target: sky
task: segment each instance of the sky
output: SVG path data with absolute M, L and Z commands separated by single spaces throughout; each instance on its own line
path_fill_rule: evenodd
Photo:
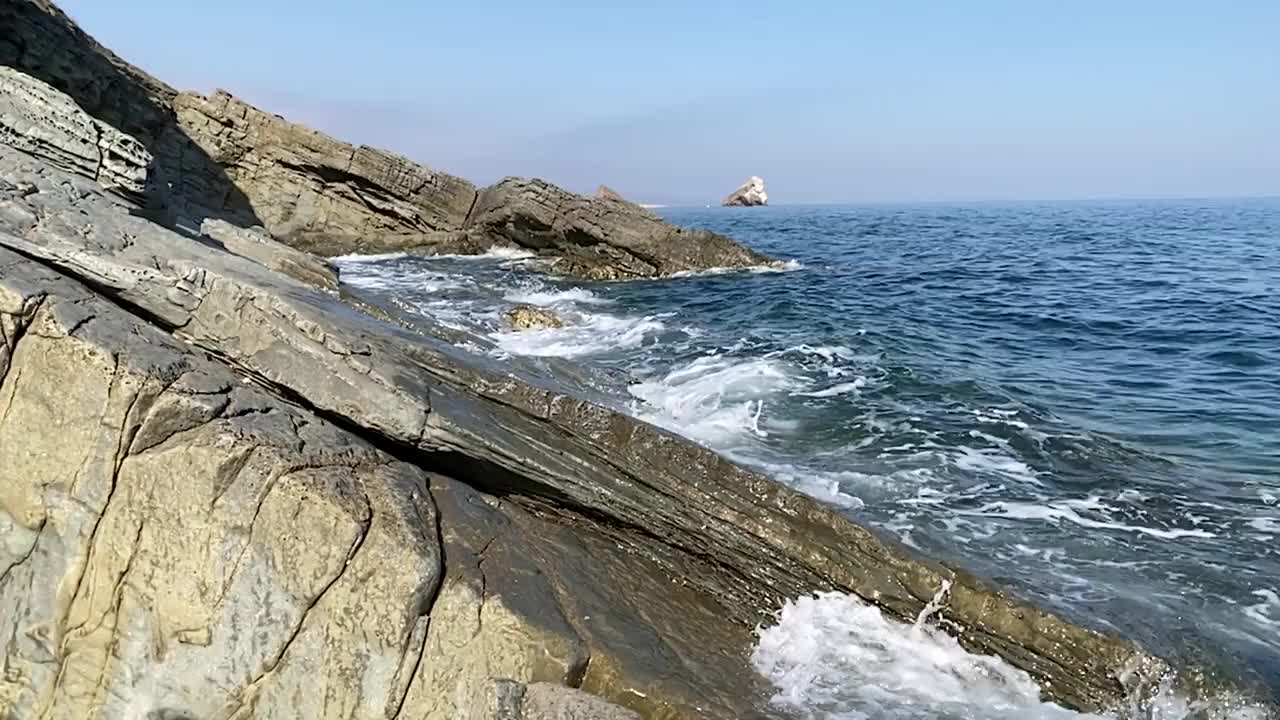
M 398 0 L 225 0 L 207 4 L 160 0 L 60 0 L 60 5 L 91 34 L 126 59 L 178 88 L 206 92 L 222 87 L 265 109 L 350 141 L 378 146 L 484 185 L 509 174 L 541 177 L 582 193 L 606 183 L 639 203 L 712 204 L 753 174 L 764 177 L 774 204 L 1280 195 L 1280 3 L 1275 0 L 1076 0 L 1070 3 L 1029 0 L 768 0 L 650 0 L 646 3 Z

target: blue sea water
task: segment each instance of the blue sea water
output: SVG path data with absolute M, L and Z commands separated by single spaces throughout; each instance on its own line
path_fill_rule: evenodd
M 790 263 L 784 271 L 741 271 L 618 284 L 555 281 L 532 272 L 522 257 L 343 259 L 344 281 L 474 335 L 473 351 L 495 357 L 562 357 L 615 372 L 600 375 L 599 391 L 616 406 L 700 442 L 829 502 L 929 555 L 947 559 L 1014 588 L 1016 592 L 1171 655 L 1208 652 L 1280 689 L 1280 199 L 1085 203 L 662 209 L 670 221 L 719 231 Z M 865 717 L 864 700 L 831 687 L 881 679 L 843 675 L 819 694 L 812 680 L 802 689 L 775 656 L 761 666 L 792 699 L 822 717 Z M 502 327 L 500 313 L 517 302 L 547 306 L 566 319 L 566 328 L 513 332 Z M 810 606 L 807 622 L 823 614 Z

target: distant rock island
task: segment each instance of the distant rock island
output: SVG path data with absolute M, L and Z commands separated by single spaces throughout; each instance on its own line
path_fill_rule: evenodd
M 722 206 L 765 206 L 769 202 L 763 178 L 757 176 L 753 176 L 723 199 Z

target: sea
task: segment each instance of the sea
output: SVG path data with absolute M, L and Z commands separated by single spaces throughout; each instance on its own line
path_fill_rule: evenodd
M 614 407 L 691 439 L 820 499 L 931 557 L 953 562 L 1045 606 L 1122 634 L 1165 656 L 1206 658 L 1280 694 L 1280 199 L 659 209 L 670 221 L 723 233 L 785 262 L 781 267 L 707 271 L 669 279 L 606 284 L 553 279 L 536 272 L 529 254 L 508 249 L 477 257 L 352 256 L 335 259 L 345 284 L 458 331 L 466 350 L 529 367 L 566 360 L 598 371 L 591 389 Z M 777 690 L 773 703 L 795 717 L 828 720 L 875 718 L 1084 718 L 1043 700 L 1028 676 L 996 659 L 973 656 L 930 626 L 898 623 L 850 595 L 827 593 L 790 600 L 760 631 L 751 663 Z M 1148 707 L 1121 709 L 1100 717 L 1247 718 L 1263 715 L 1226 697 L 1193 703 L 1171 692 Z M 546 307 L 564 319 L 564 328 L 512 331 L 501 316 L 517 303 Z

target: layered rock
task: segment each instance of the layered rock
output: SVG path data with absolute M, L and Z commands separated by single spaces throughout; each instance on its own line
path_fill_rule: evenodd
M 630 203 L 588 198 L 574 194 L 538 179 L 509 178 L 481 191 L 468 221 L 468 230 L 495 236 L 549 258 L 553 271 L 587 278 L 606 280 L 667 276 L 678 272 L 711 268 L 757 266 L 771 263 L 770 258 L 750 250 L 721 235 L 702 230 L 686 229 L 666 223 L 651 213 Z
M 261 225 L 275 238 L 296 248 L 324 256 L 401 251 L 474 253 L 527 234 L 502 230 L 504 225 L 542 227 L 531 247 L 548 257 L 552 271 L 604 279 L 660 276 L 683 270 L 760 264 L 768 259 L 714 233 L 681 230 L 628 202 L 593 201 L 538 181 L 520 181 L 575 216 L 548 218 L 545 207 L 531 212 L 528 192 L 512 193 L 511 183 L 502 183 L 479 194 L 471 183 L 383 150 L 345 143 L 258 109 L 222 91 L 209 96 L 178 92 L 130 65 L 96 43 L 47 0 L 13 0 L 0 5 L 0 64 L 13 66 L 66 93 L 90 115 L 136 138 L 155 158 L 147 189 L 147 208 L 153 217 L 174 225 L 214 217 L 245 226 Z M 493 201 L 509 197 L 514 205 L 495 218 Z M 485 218 L 471 218 L 478 197 L 487 198 Z M 637 241 L 642 242 L 646 256 L 637 256 Z
M 8 67 L 0 66 L 0 141 L 48 161 L 60 167 L 96 180 L 105 187 L 125 194 L 139 196 L 144 194 L 151 156 L 136 139 L 87 114 L 67 96 L 41 81 Z
M 722 206 L 764 206 L 769 202 L 763 178 L 757 176 L 753 176 L 723 199 Z
M 272 273 L 258 265 L 152 226 L 80 180 L 17 160 L 7 150 L 0 165 L 12 169 L 0 208 L 0 244 L 71 277 L 89 279 L 97 291 L 127 307 L 135 320 L 167 332 L 322 418 L 333 418 L 449 481 L 466 502 L 442 500 L 438 479 L 430 482 L 441 522 L 444 549 L 444 576 L 432 611 L 454 620 L 428 623 L 422 641 L 427 653 L 463 652 L 406 691 L 406 707 L 436 707 L 430 697 L 457 697 L 479 677 L 525 671 L 528 680 L 571 684 L 654 717 L 750 717 L 764 696 L 746 666 L 752 628 L 789 596 L 833 588 L 854 593 L 899 618 L 914 619 L 945 585 L 950 588 L 934 617 L 973 651 L 998 654 L 1037 678 L 1050 696 L 1073 707 L 1098 708 L 1117 701 L 1165 666 L 1126 641 L 1079 627 L 1016 600 L 960 570 L 920 560 L 819 504 L 670 434 L 583 401 L 481 369 L 477 360 L 443 342 L 356 314 L 333 297 Z M 52 283 L 30 263 L 9 256 L 5 277 L 48 295 Z M 491 601 L 493 618 L 523 616 L 523 636 L 502 630 L 510 621 L 484 619 Z M 31 419 L 21 427 L 59 426 L 57 421 Z M 52 678 L 32 685 L 50 694 Z M 234 678 L 216 681 L 244 693 Z M 18 378 L 39 372 L 37 363 L 23 369 Z M 12 517 L 35 515 L 13 504 Z M 474 640 L 491 629 L 493 641 Z M 33 307 L 31 298 L 8 307 Z M 506 553 L 490 566 L 489 553 Z M 117 427 L 94 418 L 93 427 Z
M 1148 691 L 1168 667 L 1132 643 L 1043 612 L 956 568 L 926 561 L 818 503 L 659 429 L 509 373 L 425 328 L 394 324 L 395 312 L 364 313 L 327 291 L 312 267 L 285 276 L 292 260 L 262 234 L 209 223 L 203 243 L 150 222 L 91 180 L 5 147 L 0 152 L 0 481 L 0 717 L 464 717 L 475 712 L 628 715 L 605 700 L 652 719 L 771 717 L 767 691 L 746 664 L 754 630 L 785 599 L 820 589 L 851 592 L 902 620 L 928 615 L 972 651 L 998 655 L 1037 678 L 1049 697 L 1072 707 L 1099 710 Z M 61 68 L 47 50 L 79 32 L 42 0 L 16 0 L 0 7 L 3 29 L 52 35 L 0 34 L 0 50 L 50 76 L 96 80 L 109 71 L 144 145 L 175 130 L 222 175 L 199 175 L 172 196 L 209 199 L 245 150 L 277 190 L 323 180 L 341 187 L 318 190 L 328 212 L 344 214 L 347 190 L 377 200 L 367 216 L 428 226 L 453 206 L 404 200 L 423 177 L 351 156 L 343 172 L 326 137 L 305 139 L 227 98 L 184 101 L 85 43 L 82 68 Z M 617 201 L 580 198 L 541 182 L 510 179 L 479 193 L 461 228 L 396 234 L 397 244 L 428 237 L 439 246 L 501 242 L 537 249 L 564 272 L 603 277 L 639 277 L 762 259 L 742 248 L 641 217 Z M 314 240 L 358 228 L 297 211 L 294 237 Z M 172 158 L 159 152 L 155 164 L 173 171 Z M 233 195 L 210 203 L 234 212 Z M 92 83 L 72 89 L 93 100 Z
M 302 282 L 328 291 L 337 291 L 339 287 L 338 273 L 327 261 L 314 255 L 300 251 L 277 242 L 261 228 L 240 228 L 225 221 L 209 218 L 200 225 L 201 236 L 216 243 L 226 251 L 252 260 L 268 268 L 282 273 Z
M 477 194 L 473 185 L 462 179 L 418 165 L 398 155 L 365 146 L 353 146 L 248 105 L 223 91 L 207 97 L 182 92 L 173 101 L 179 127 L 224 171 L 228 179 L 248 197 L 256 215 L 272 235 L 297 248 L 326 255 L 389 250 L 385 237 L 398 238 L 391 247 L 402 247 L 414 237 L 461 229 Z

